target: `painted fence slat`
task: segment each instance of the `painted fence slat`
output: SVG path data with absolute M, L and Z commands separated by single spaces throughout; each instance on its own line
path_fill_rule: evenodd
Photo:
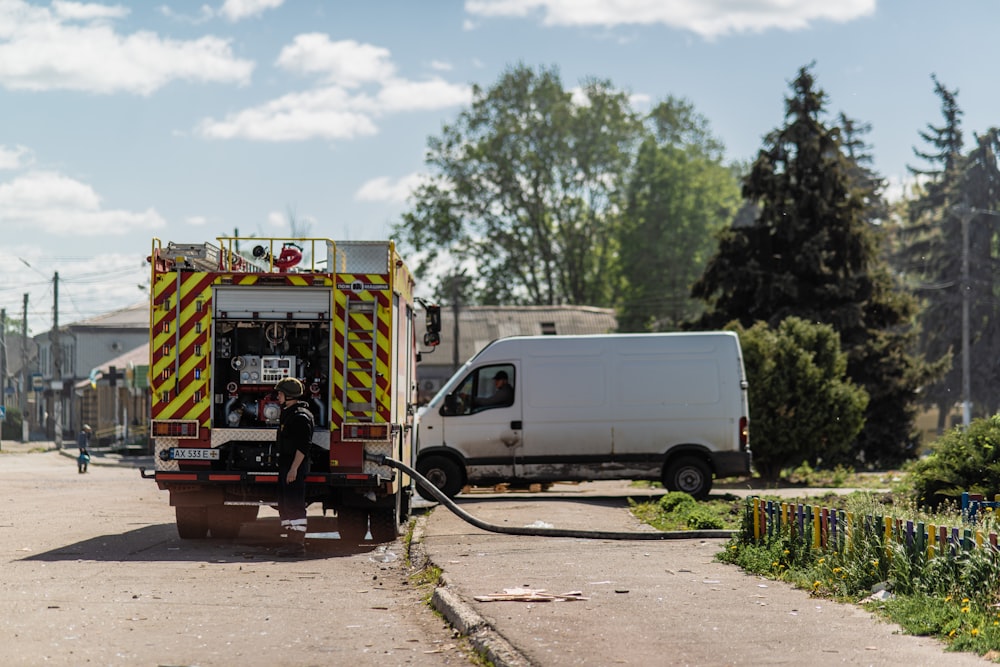
M 1000 550 L 999 539 L 996 531 L 987 533 L 974 527 L 943 526 L 879 515 L 855 516 L 853 512 L 798 503 L 771 501 L 752 496 L 747 503 L 747 511 L 751 513 L 753 536 L 757 542 L 779 538 L 786 535 L 816 549 L 852 549 L 859 529 L 866 535 L 881 540 L 886 558 L 892 558 L 892 544 L 904 545 L 909 554 L 925 554 L 927 558 L 956 555 L 961 551 L 988 546 Z M 979 512 L 995 510 L 984 503 L 995 503 L 1000 509 L 1000 493 L 995 501 L 984 501 L 972 494 L 963 494 L 962 518 L 974 518 Z

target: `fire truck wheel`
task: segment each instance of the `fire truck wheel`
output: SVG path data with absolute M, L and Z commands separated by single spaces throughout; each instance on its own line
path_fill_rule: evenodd
M 712 485 L 712 475 L 708 464 L 700 458 L 693 456 L 683 456 L 676 459 L 668 465 L 664 471 L 662 481 L 665 488 L 669 491 L 678 491 L 686 493 L 697 499 L 703 499 L 707 497 Z
M 371 510 L 369 514 L 370 530 L 373 541 L 381 543 L 395 541 L 398 536 L 395 508 L 382 508 Z
M 359 542 L 363 541 L 368 531 L 368 514 L 367 510 L 351 507 L 343 507 L 338 510 L 337 516 L 338 520 L 338 531 L 342 540 L 353 542 Z
M 464 485 L 463 475 L 459 465 L 449 458 L 442 456 L 429 456 L 418 463 L 417 470 L 422 476 L 432 483 L 449 498 L 453 498 L 460 492 Z M 418 491 L 422 497 L 428 500 L 436 501 L 435 497 L 418 481 Z
M 176 523 L 179 537 L 183 539 L 203 539 L 207 536 L 208 528 L 207 511 L 205 507 L 187 507 L 177 506 L 175 509 Z

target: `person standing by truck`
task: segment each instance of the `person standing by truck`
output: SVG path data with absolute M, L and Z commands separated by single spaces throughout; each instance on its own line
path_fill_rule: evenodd
M 287 535 L 287 544 L 278 551 L 279 556 L 299 556 L 305 554 L 305 539 L 307 527 L 307 507 L 305 495 L 305 480 L 310 468 L 309 454 L 315 423 L 314 418 L 306 403 L 300 400 L 305 391 L 302 383 L 296 378 L 284 378 L 276 384 L 277 401 L 282 407 L 276 441 L 278 452 L 278 510 L 282 529 Z

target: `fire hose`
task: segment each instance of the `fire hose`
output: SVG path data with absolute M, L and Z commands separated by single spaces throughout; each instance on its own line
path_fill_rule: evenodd
M 730 538 L 737 532 L 732 530 L 696 530 L 636 532 L 565 529 L 550 527 L 520 526 L 506 526 L 488 523 L 469 514 L 431 482 L 415 470 L 403 463 L 383 455 L 365 455 L 367 459 L 377 464 L 391 467 L 409 475 L 421 484 L 421 494 L 426 491 L 456 515 L 471 525 L 486 531 L 512 535 L 617 540 L 652 540 L 687 539 Z

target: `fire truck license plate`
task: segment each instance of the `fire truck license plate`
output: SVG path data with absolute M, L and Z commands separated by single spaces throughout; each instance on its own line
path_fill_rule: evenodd
M 214 448 L 173 448 L 171 451 L 171 459 L 178 460 L 178 459 L 193 460 L 218 460 L 220 457 L 219 450 Z

